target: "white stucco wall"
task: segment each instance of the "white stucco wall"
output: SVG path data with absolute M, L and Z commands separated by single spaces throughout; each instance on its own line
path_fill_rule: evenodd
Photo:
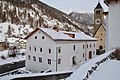
M 49 36 L 42 32 L 38 31 L 37 32 L 33 34 L 30 38 L 29 37 L 27 41 L 26 60 L 26 68 L 27 70 L 31 70 L 33 72 L 39 72 L 44 71 L 49 69 L 53 71 L 56 71 L 56 67 L 58 72 L 59 71 L 60 71 L 64 70 L 73 66 L 72 61 L 73 56 L 76 56 L 76 63 L 79 64 L 84 62 L 85 61 L 85 57 L 86 55 L 86 59 L 89 60 L 89 51 L 92 51 L 92 58 L 95 57 L 96 54 L 96 46 L 95 47 L 94 44 L 96 45 L 96 42 L 97 41 L 55 41 L 49 37 Z M 56 60 L 59 60 L 57 59 L 61 59 L 61 64 L 57 64 L 56 66 Z M 39 62 L 39 57 L 43 58 L 42 59 L 42 63 Z M 49 64 L 48 63 L 48 59 L 51 59 L 51 65 Z M 62 49 L 61 50 L 61 53 L 58 53 L 58 48 Z M 37 57 L 36 58 L 36 61 L 33 61 L 33 56 Z M 43 52 L 41 52 L 40 53 L 39 48 L 42 48 Z M 32 56 L 31 57 L 31 60 L 28 59 L 28 55 Z M 75 50 L 73 50 L 73 45 L 75 45 Z M 36 47 L 37 51 L 34 51 L 34 47 Z M 29 49 L 30 45 L 32 50 L 30 51 Z M 51 53 L 48 52 L 49 49 L 51 49 Z M 42 39 L 42 36 L 46 37 L 44 38 L 46 39 Z M 37 36 L 37 39 L 35 39 L 35 36 Z M 88 43 L 88 48 L 86 48 L 86 47 Z M 95 54 L 93 54 L 93 50 L 95 53 Z M 90 49 L 90 45 L 91 43 L 91 47 Z M 83 50 L 83 46 L 84 44 L 84 48 Z M 84 56 L 83 58 L 83 54 L 84 52 Z
M 47 70 L 50 68 L 54 71 L 55 69 L 55 56 L 54 56 L 56 51 L 55 48 L 55 42 L 50 38 L 47 36 L 47 37 L 45 36 L 47 35 L 42 32 L 39 33 L 39 31 L 37 32 L 30 37 L 27 41 L 27 45 L 26 56 L 26 68 L 27 70 L 31 70 L 33 72 L 39 72 Z M 50 59 L 54 60 L 50 66 L 48 63 L 48 59 Z M 42 63 L 40 63 L 38 58 L 41 57 L 42 59 Z M 33 61 L 33 56 L 35 56 L 37 61 Z M 31 57 L 31 60 L 28 60 L 28 55 L 32 56 Z M 52 54 L 48 53 L 48 51 L 50 48 L 52 53 L 50 53 Z M 29 47 L 30 45 L 32 49 L 30 52 Z M 39 51 L 39 48 L 42 48 L 42 52 Z M 36 47 L 37 51 L 34 51 L 34 47 Z M 42 35 L 43 37 L 44 35 L 45 39 L 42 39 Z M 35 37 L 36 35 L 38 39 L 35 39 Z
M 108 42 L 108 47 L 107 45 L 108 49 L 108 50 L 112 50 L 111 49 L 120 47 L 120 36 L 119 38 L 120 34 L 120 2 L 117 3 L 115 2 L 111 3 L 109 5 L 109 14 L 108 18 L 109 16 L 108 23 L 108 31 L 107 29 L 108 33 L 107 31 L 108 36 L 107 34 Z

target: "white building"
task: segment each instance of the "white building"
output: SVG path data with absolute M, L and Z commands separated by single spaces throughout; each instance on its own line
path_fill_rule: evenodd
M 80 64 L 94 57 L 95 57 L 96 53 L 96 39 L 91 37 L 87 35 L 82 32 L 78 33 L 72 32 L 65 32 L 57 31 L 52 29 L 42 28 L 36 28 L 35 30 L 28 35 L 25 39 L 27 39 L 26 57 L 26 69 L 31 71 L 34 72 L 42 72 L 47 70 L 56 71 L 60 71 L 68 68 L 73 66 L 77 64 Z
M 113 48 L 117 48 L 120 47 L 120 36 L 119 38 L 120 34 L 120 0 L 105 0 L 105 2 L 108 6 L 109 8 L 109 12 L 107 20 L 108 18 L 107 24 L 108 22 L 107 26 L 106 30 L 107 28 L 106 32 L 107 30 L 107 38 L 106 41 L 107 39 L 106 43 L 107 41 L 106 48 L 107 46 L 107 51 L 113 49 Z

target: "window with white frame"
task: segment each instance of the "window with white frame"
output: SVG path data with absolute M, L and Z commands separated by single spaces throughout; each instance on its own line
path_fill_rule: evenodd
M 42 39 L 45 39 L 45 36 L 42 36 Z
M 83 45 L 83 50 L 85 47 L 83 43 Z
M 31 51 L 31 47 L 29 47 L 30 52 Z
M 58 64 L 61 64 L 61 59 L 58 59 Z
M 34 49 L 35 52 L 37 50 L 35 46 Z
M 42 62 L 42 59 L 43 58 L 39 57 L 39 62 L 43 63 Z
M 94 42 L 94 46 L 95 48 L 95 44 Z
M 28 59 L 31 60 L 31 56 L 29 55 L 28 54 Z
M 49 53 L 51 53 L 51 49 L 49 49 Z
M 36 57 L 34 55 L 33 57 L 33 61 L 36 61 Z
M 40 52 L 42 52 L 42 48 L 40 48 Z
M 83 59 L 85 55 L 83 52 Z
M 58 48 L 58 53 L 61 53 L 61 47 Z
M 52 65 L 51 64 L 51 59 L 48 59 L 48 64 Z
M 75 50 L 75 45 L 73 45 L 73 50 Z

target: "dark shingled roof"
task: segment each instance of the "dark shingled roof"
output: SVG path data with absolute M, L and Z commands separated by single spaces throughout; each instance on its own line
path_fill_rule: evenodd
M 100 3 L 100 1 L 95 8 L 96 9 L 103 9 Z

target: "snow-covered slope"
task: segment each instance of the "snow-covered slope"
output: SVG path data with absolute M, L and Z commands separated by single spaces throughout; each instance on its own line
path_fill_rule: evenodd
M 41 27 L 42 26 L 50 28 L 54 26 L 58 26 L 59 28 L 63 30 L 76 31 L 82 31 L 88 34 L 90 34 L 89 30 L 83 26 L 83 24 L 78 23 L 71 18 L 66 14 L 58 10 L 43 3 L 38 0 L 29 0 L 31 1 L 25 0 L 0 0 L 0 12 L 1 16 L 0 18 L 0 22 L 7 22 L 18 25 L 23 25 L 24 28 L 27 24 L 28 25 L 33 28 L 37 27 Z

